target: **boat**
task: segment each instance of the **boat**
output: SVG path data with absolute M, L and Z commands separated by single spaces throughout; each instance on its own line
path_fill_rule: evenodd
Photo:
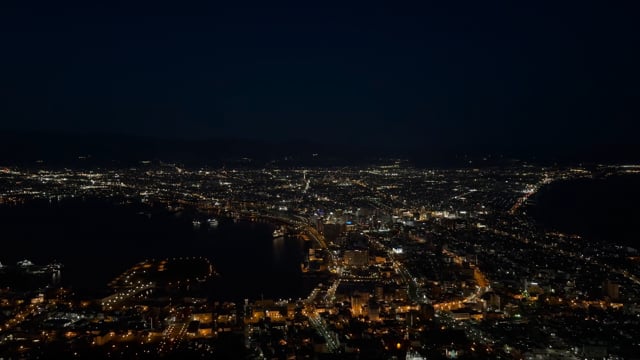
M 273 232 L 273 236 L 274 240 L 276 238 L 284 237 L 285 235 L 285 231 L 284 227 L 278 227 L 280 228 L 276 228 Z
M 219 224 L 219 221 L 215 218 L 209 218 L 208 221 L 209 227 L 213 228 L 217 228 Z

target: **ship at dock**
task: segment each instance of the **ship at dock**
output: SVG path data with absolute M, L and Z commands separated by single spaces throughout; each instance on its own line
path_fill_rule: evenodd
M 284 237 L 286 234 L 286 229 L 282 226 L 275 229 L 272 234 L 273 238 L 275 239 Z

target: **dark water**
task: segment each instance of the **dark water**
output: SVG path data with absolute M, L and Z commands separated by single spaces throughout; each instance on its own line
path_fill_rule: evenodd
M 543 188 L 535 198 L 536 205 L 528 207 L 527 211 L 542 225 L 547 228 L 573 234 L 578 234 L 585 238 L 609 243 L 636 247 L 640 247 L 640 175 L 629 174 L 604 177 L 592 179 L 580 179 L 555 182 Z
M 26 258 L 39 265 L 59 260 L 64 264 L 63 283 L 81 291 L 105 289 L 110 280 L 136 263 L 145 259 L 181 256 L 204 256 L 210 259 L 221 276 L 215 282 L 213 292 L 215 298 L 221 300 L 237 300 L 245 298 L 282 298 L 306 296 L 314 284 L 303 278 L 300 271 L 300 264 L 305 250 L 303 241 L 293 238 L 273 240 L 271 234 L 273 229 L 270 224 L 248 223 L 237 223 L 221 219 L 219 228 L 211 230 L 204 226 L 198 230 L 193 227 L 192 221 L 194 214 L 183 213 L 171 214 L 162 209 L 152 209 L 140 204 L 117 205 L 100 200 L 69 200 L 61 202 L 38 201 L 18 206 L 0 207 L 0 263 L 9 264 Z

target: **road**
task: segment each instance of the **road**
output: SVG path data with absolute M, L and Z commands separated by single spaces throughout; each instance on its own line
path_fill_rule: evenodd
M 24 309 L 20 311 L 11 318 L 6 321 L 0 328 L 0 332 L 4 331 L 9 330 L 20 325 L 24 321 L 28 318 L 35 315 L 40 314 L 42 310 L 41 306 L 35 303 L 31 303 L 24 308 Z
M 104 308 L 110 310 L 116 308 L 126 302 L 140 295 L 144 296 L 146 291 L 147 292 L 155 288 L 155 284 L 152 282 L 147 283 L 138 283 L 132 287 L 122 290 L 103 299 L 102 298 L 101 304 Z
M 185 322 L 176 322 L 170 324 L 163 332 L 163 338 L 158 347 L 158 354 L 164 354 L 169 353 L 177 349 L 182 345 L 187 334 L 187 330 L 188 324 Z
M 325 321 L 322 317 L 314 312 L 315 313 L 308 313 L 307 316 L 311 324 L 325 340 L 327 344 L 327 348 L 330 353 L 336 353 L 339 349 L 339 344 L 336 339 L 332 332 L 329 331 Z

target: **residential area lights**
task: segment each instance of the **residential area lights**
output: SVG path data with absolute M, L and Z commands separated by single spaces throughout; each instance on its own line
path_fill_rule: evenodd
M 620 244 L 591 242 L 576 235 L 545 231 L 527 213 L 539 190 L 556 181 L 631 172 L 635 167 L 604 166 L 588 169 L 521 165 L 495 168 L 421 169 L 396 161 L 380 165 L 332 168 L 194 169 L 170 164 L 146 162 L 132 168 L 93 170 L 10 168 L 0 173 L 0 206 L 12 207 L 34 201 L 62 202 L 73 198 L 96 198 L 137 203 L 170 212 L 193 209 L 194 226 L 218 226 L 219 220 L 266 222 L 282 227 L 284 233 L 307 244 L 301 269 L 302 274 L 318 284 L 302 299 L 247 299 L 243 302 L 228 302 L 192 296 L 194 289 L 205 287 L 217 275 L 214 264 L 204 257 L 146 260 L 136 264 L 108 284 L 113 293 L 100 297 L 79 299 L 67 289 L 48 285 L 20 293 L 7 289 L 0 291 L 0 305 L 4 311 L 0 326 L 0 356 L 38 357 L 62 342 L 67 348 L 61 353 L 89 357 L 99 353 L 114 358 L 149 358 L 179 354 L 215 355 L 236 342 L 248 358 L 297 358 L 314 357 L 419 359 L 468 356 L 482 358 L 586 358 L 604 354 L 612 360 L 640 352 L 640 288 L 637 250 Z M 3 263 L 0 274 L 16 271 L 25 276 L 47 276 L 54 269 Z M 188 273 L 166 275 L 179 263 L 194 265 Z

